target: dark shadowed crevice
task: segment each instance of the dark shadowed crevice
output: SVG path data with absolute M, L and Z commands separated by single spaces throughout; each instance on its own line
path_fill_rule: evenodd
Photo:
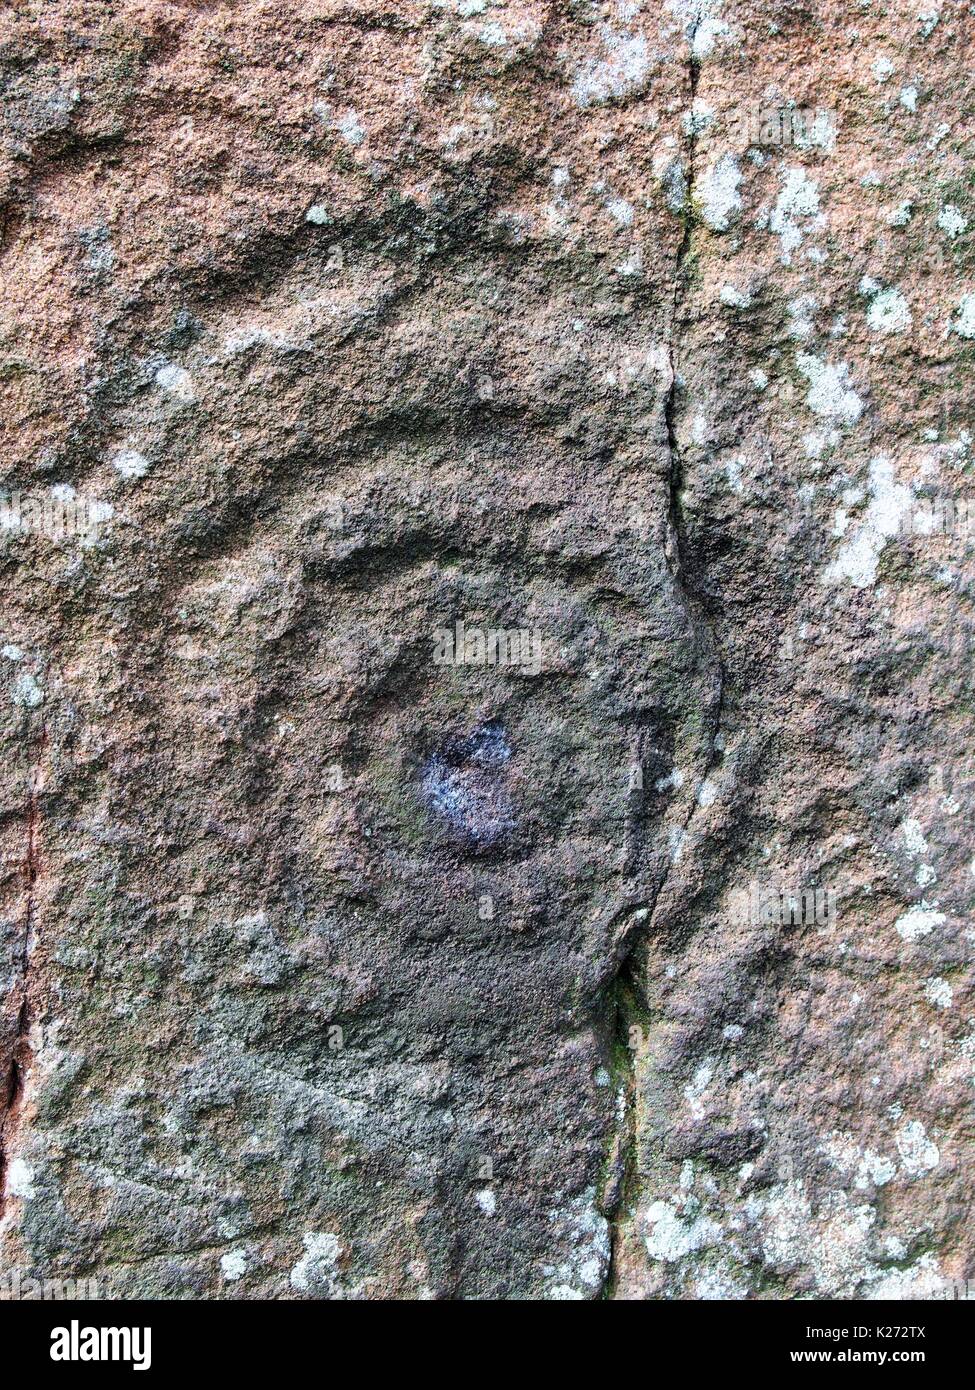
M 699 62 L 692 53 L 697 23 L 689 31 L 688 81 L 687 170 L 682 234 L 676 256 L 670 332 L 667 344 L 671 380 L 663 407 L 668 449 L 668 534 L 673 575 L 696 631 L 702 635 L 717 681 L 708 747 L 699 781 L 681 828 L 682 839 L 686 837 L 698 805 L 697 792 L 709 776 L 719 756 L 719 738 L 724 710 L 726 677 L 715 607 L 699 580 L 700 565 L 691 553 L 682 502 L 684 463 L 678 428 L 683 382 L 680 370 L 682 332 L 687 321 L 692 255 L 697 136 L 693 115 L 699 80 Z M 603 1298 L 613 1299 L 617 1287 L 621 1219 L 626 1215 L 638 1186 L 636 1049 L 633 1039 L 649 1027 L 649 1006 L 635 962 L 638 944 L 652 928 L 656 909 L 667 884 L 674 859 L 668 858 L 640 929 L 634 932 L 607 995 L 616 1057 L 619 1106 L 610 1147 L 608 1180 L 604 1187 L 603 1212 L 610 1224 L 610 1256 L 602 1292 Z

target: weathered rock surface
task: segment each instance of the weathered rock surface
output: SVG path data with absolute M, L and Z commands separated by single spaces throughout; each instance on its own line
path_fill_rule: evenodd
M 969 3 L 457 2 L 48 3 L 9 9 L 1 23 L 3 496 L 0 520 L 3 795 L 0 921 L 0 1253 L 4 1275 L 94 1278 L 107 1296 L 337 1298 L 910 1298 L 973 1274 L 972 717 L 972 360 L 975 347 L 973 9 Z

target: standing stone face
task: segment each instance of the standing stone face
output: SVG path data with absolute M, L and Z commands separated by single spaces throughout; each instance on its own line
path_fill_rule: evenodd
M 58 863 L 74 939 L 57 972 L 71 1047 L 83 1070 L 108 1053 L 112 1062 L 56 1113 L 80 1158 L 69 1215 L 58 1179 L 24 1215 L 25 1240 L 51 1252 L 67 1238 L 108 1266 L 113 1248 L 137 1251 L 145 1287 L 176 1287 L 184 1274 L 166 1253 L 189 1239 L 261 1248 L 269 1289 L 278 1257 L 295 1266 L 289 1289 L 321 1296 L 594 1296 L 610 1258 L 607 1216 L 618 1197 L 620 1108 L 628 1082 L 617 979 L 666 873 L 690 804 L 672 770 L 707 759 L 715 694 L 712 656 L 695 630 L 673 567 L 664 404 L 671 381 L 645 326 L 647 371 L 623 414 L 600 401 L 602 365 L 634 352 L 634 337 L 594 323 L 581 339 L 573 324 L 593 293 L 584 285 L 562 304 L 549 288 L 492 272 L 490 295 L 509 309 L 484 322 L 485 279 L 457 256 L 387 314 L 382 333 L 336 326 L 334 272 L 306 254 L 268 298 L 307 306 L 284 341 L 245 329 L 250 312 L 198 306 L 177 367 L 154 371 L 114 407 L 113 434 L 150 430 L 159 454 L 176 459 L 141 519 L 114 534 L 114 575 L 99 582 L 115 705 L 104 709 L 105 679 L 79 670 L 71 694 L 84 727 L 110 741 L 96 777 L 98 809 L 65 816 L 61 842 L 81 848 Z M 305 1231 L 337 1240 L 343 1256 L 290 1256 L 296 1210 Z M 372 256 L 353 283 L 368 302 L 401 271 Z M 100 1008 L 91 1014 L 86 972 L 97 959 Z M 605 1153 L 616 1143 L 614 1197 L 605 1184 Z M 124 853 L 115 826 L 131 826 Z
M 231 1089 L 242 1154 L 233 1161 L 241 1212 L 253 1213 L 267 1184 L 322 1209 L 354 1257 L 345 1277 L 351 1288 L 410 1278 L 407 1265 L 420 1261 L 432 1291 L 470 1296 L 537 1294 L 562 1286 L 590 1296 L 604 1277 L 609 1253 L 601 1169 L 619 1118 L 616 977 L 663 878 L 687 807 L 670 778 L 675 761 L 705 756 L 714 681 L 669 566 L 663 509 L 661 382 L 643 403 L 637 476 L 617 456 L 630 442 L 611 421 L 593 463 L 557 437 L 568 405 L 545 404 L 514 381 L 527 330 L 514 316 L 492 354 L 495 389 L 489 405 L 461 385 L 445 407 L 429 382 L 470 348 L 457 315 L 439 324 L 439 341 L 403 381 L 398 361 L 373 345 L 370 370 L 391 400 L 365 421 L 324 412 L 316 433 L 333 442 L 301 463 L 264 464 L 268 487 L 280 497 L 270 529 L 254 515 L 216 534 L 181 585 L 161 689 L 167 754 L 144 769 L 152 782 L 183 763 L 175 793 L 186 817 L 233 843 L 232 858 L 205 851 L 193 918 L 175 934 L 199 1051 L 180 1095 Z M 195 707 L 177 670 L 189 643 L 202 677 L 222 691 L 247 685 L 243 709 Z M 404 396 L 428 422 L 421 445 L 386 438 Z M 401 335 L 420 335 L 434 308 L 425 296 L 402 313 Z M 606 487 L 580 496 L 579 468 L 597 465 Z M 234 409 L 218 377 L 205 393 L 217 415 Z M 393 1194 L 395 1221 L 371 1197 L 376 1181 Z M 178 1099 L 174 1139 L 197 1122 Z M 190 768 L 211 761 L 204 788 Z M 278 1107 L 297 1120 L 269 1126 Z M 230 603 L 238 620 L 214 615 Z
M 0 475 L 0 1276 L 96 1278 L 104 1294 L 215 1298 L 898 1298 L 927 1296 L 970 1273 L 971 917 L 971 412 L 964 386 L 975 335 L 966 17 L 958 6 L 805 9 L 749 3 L 427 5 L 204 5 L 60 3 L 0 15 L 0 379 L 4 448 Z

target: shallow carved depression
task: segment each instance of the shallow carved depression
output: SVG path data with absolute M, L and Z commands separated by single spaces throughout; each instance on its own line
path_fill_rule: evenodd
M 440 818 L 454 830 L 462 842 L 474 851 L 493 848 L 515 827 L 516 821 L 506 771 L 513 755 L 501 723 L 486 723 L 467 736 L 449 738 L 424 764 L 421 787 L 424 800 L 433 815 Z

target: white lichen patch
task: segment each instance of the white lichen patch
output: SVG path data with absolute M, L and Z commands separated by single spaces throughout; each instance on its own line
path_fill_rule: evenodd
M 876 1221 L 876 1210 L 867 1203 L 858 1203 L 844 1192 L 831 1193 L 813 1209 L 802 1183 L 797 1180 L 771 1188 L 768 1198 L 752 1198 L 746 1205 L 754 1217 L 761 1217 L 765 1226 L 763 1250 L 767 1263 L 778 1273 L 787 1274 L 801 1268 L 808 1269 L 817 1288 L 833 1297 L 854 1294 L 861 1284 L 878 1273 L 869 1256 L 870 1241 Z
M 549 1219 L 553 1227 L 553 1241 L 567 1249 L 567 1256 L 556 1263 L 544 1265 L 541 1270 L 547 1281 L 547 1298 L 559 1301 L 574 1301 L 594 1298 L 602 1288 L 609 1265 L 610 1253 L 609 1224 L 597 1208 L 595 1188 L 590 1188 L 563 1207 L 550 1213 Z
M 751 298 L 747 291 L 740 291 L 728 282 L 722 286 L 719 295 L 720 302 L 728 307 L 743 310 L 749 308 L 751 304 Z
M 781 245 L 781 259 L 784 265 L 791 264 L 792 255 L 801 245 L 806 228 L 820 229 L 825 226 L 825 217 L 820 211 L 819 187 L 817 182 L 809 177 L 802 168 L 789 168 L 784 174 L 782 188 L 771 215 L 764 219 L 759 218 L 759 224 L 767 223 L 769 231 L 779 237 Z
M 939 5 L 931 5 L 920 11 L 917 16 L 917 21 L 922 39 L 929 38 L 939 23 L 941 17 Z
M 643 267 L 642 252 L 639 247 L 635 247 L 624 259 L 613 267 L 614 273 L 624 278 L 629 278 L 642 274 Z
M 845 541 L 836 558 L 824 572 L 823 581 L 827 583 L 848 582 L 856 588 L 865 588 L 875 581 L 880 556 L 887 542 L 898 533 L 901 523 L 911 504 L 911 493 L 909 488 L 897 482 L 892 462 L 883 456 L 871 460 L 868 483 L 870 500 L 863 518 L 854 526 L 850 539 Z
M 694 1286 L 695 1297 L 703 1301 L 738 1301 L 746 1299 L 749 1294 L 749 1286 L 734 1273 L 716 1269 L 706 1269 L 696 1280 Z
M 711 55 L 716 45 L 720 41 L 725 42 L 730 39 L 730 30 L 728 25 L 715 15 L 709 14 L 702 17 L 694 33 L 692 44 L 692 54 L 699 61 Z
M 964 295 L 958 305 L 956 317 L 950 326 L 953 331 L 965 339 L 975 339 L 975 291 Z
M 945 1282 L 935 1257 L 927 1252 L 915 1262 L 904 1269 L 878 1273 L 875 1280 L 867 1285 L 862 1296 L 868 1300 L 907 1301 L 927 1299 L 939 1295 L 944 1296 Z
M 501 47 L 507 45 L 507 37 L 503 26 L 497 21 L 489 21 L 479 30 L 478 37 L 481 42 L 489 46 Z
M 809 384 L 807 406 L 813 413 L 838 425 L 852 426 L 859 420 L 863 409 L 863 402 L 849 382 L 850 370 L 846 362 L 832 363 L 811 353 L 800 353 L 797 358 L 798 368 Z
M 951 239 L 954 239 L 966 231 L 968 226 L 968 221 L 959 208 L 953 204 L 946 204 L 940 209 L 937 219 L 937 227 Z
M 696 799 L 698 805 L 702 808 L 706 808 L 712 805 L 716 799 L 718 794 L 718 788 L 715 783 L 708 779 L 704 779 L 699 787 Z
M 319 1298 L 332 1299 L 339 1295 L 337 1263 L 343 1247 L 334 1233 L 308 1232 L 303 1237 L 305 1252 L 291 1270 L 290 1283 L 298 1292 Z
M 87 526 L 79 537 L 81 545 L 92 544 L 97 537 L 99 528 L 112 520 L 115 514 L 115 508 L 111 503 L 97 499 L 86 499 L 86 514 Z M 52 488 L 52 495 L 57 491 Z
M 727 152 L 707 169 L 698 181 L 695 190 L 695 197 L 702 219 L 711 230 L 718 232 L 726 231 L 741 208 L 741 200 L 738 192 L 742 177 L 736 157 Z
M 350 109 L 334 119 L 331 127 L 348 143 L 353 146 L 358 146 L 364 141 L 366 133 L 358 114 L 354 109 Z
M 650 75 L 651 57 L 646 39 L 641 35 L 613 29 L 604 24 L 598 32 L 604 53 L 601 57 L 589 60 L 577 70 L 572 86 L 574 96 L 579 106 L 585 108 L 611 100 L 616 100 L 637 94 L 645 88 Z
M 937 126 L 927 142 L 926 147 L 929 152 L 934 152 L 950 132 L 951 128 L 950 124 L 946 122 L 942 122 Z
M 21 1200 L 30 1200 L 36 1196 L 35 1179 L 35 1173 L 32 1167 L 24 1160 L 18 1157 L 13 1159 L 9 1165 L 6 1176 L 6 1185 L 8 1193 L 12 1196 Z
M 897 227 L 906 226 L 910 221 L 913 214 L 913 200 L 904 200 L 886 213 L 885 218 L 889 225 Z
M 196 400 L 195 390 L 190 374 L 186 369 L 172 363 L 165 363 L 155 372 L 155 379 L 157 386 L 182 404 L 189 404 Z
M 890 1182 L 897 1175 L 897 1164 L 893 1159 L 885 1156 L 868 1147 L 862 1149 L 851 1135 L 833 1135 L 822 1145 L 824 1154 L 841 1173 L 852 1177 L 855 1188 L 860 1191 L 867 1191 L 873 1188 L 879 1188 Z
M 36 708 L 43 703 L 45 696 L 43 689 L 32 674 L 26 672 L 17 675 L 12 682 L 10 688 L 10 700 L 15 705 L 30 709 Z
M 631 226 L 634 219 L 634 209 L 632 204 L 619 197 L 612 197 L 607 200 L 606 208 L 610 215 L 622 226 Z
M 684 1097 L 692 1114 L 697 1118 L 703 1117 L 704 1111 L 701 1101 L 714 1077 L 714 1067 L 712 1061 L 709 1059 L 697 1068 L 691 1081 L 683 1090 Z
M 643 1221 L 646 1230 L 645 1243 L 647 1251 L 651 1258 L 669 1263 L 682 1259 L 702 1249 L 712 1246 L 723 1238 L 722 1227 L 706 1214 L 698 1214 L 691 1202 L 687 1204 L 692 1210 L 682 1212 L 674 1205 L 665 1201 L 655 1201 L 647 1208 Z
M 815 297 L 810 295 L 804 295 L 788 303 L 786 307 L 787 315 L 787 321 L 786 330 L 790 338 L 799 341 L 807 339 L 812 336 L 814 329 L 814 317 L 818 307 L 818 303 Z
M 246 1274 L 249 1266 L 249 1260 L 246 1250 L 234 1250 L 223 1254 L 220 1259 L 221 1272 L 227 1282 L 236 1282 Z
M 739 457 L 725 460 L 724 467 L 726 479 L 731 490 L 736 493 L 741 494 L 744 490 L 744 484 L 742 478 L 742 470 L 743 460 Z
M 664 792 L 673 789 L 679 789 L 683 784 L 685 780 L 685 776 L 681 769 L 674 766 L 666 776 L 656 779 L 654 786 L 655 791 L 660 792 Z
M 893 288 L 877 292 L 873 297 L 866 314 L 867 327 L 872 331 L 886 335 L 905 332 L 910 328 L 912 320 L 911 312 L 907 300 L 899 290 Z
M 905 847 L 910 854 L 917 856 L 925 854 L 928 849 L 928 843 L 925 837 L 920 821 L 913 817 L 907 817 L 901 824 L 899 831 L 904 841 Z
M 239 355 L 256 346 L 264 346 L 281 351 L 294 346 L 294 342 L 283 332 L 257 324 L 242 324 L 224 337 L 224 352 L 230 357 Z
M 937 927 L 943 924 L 946 920 L 945 914 L 923 900 L 919 903 L 913 905 L 894 922 L 895 931 L 905 940 L 912 943 L 928 935 Z
M 746 1224 L 757 1229 L 766 1266 L 781 1277 L 799 1273 L 811 1279 L 815 1288 L 828 1297 L 864 1298 L 897 1297 L 894 1281 L 899 1280 L 907 1298 L 911 1288 L 932 1290 L 939 1283 L 937 1265 L 932 1257 L 923 1257 L 907 1270 L 890 1272 L 887 1262 L 905 1257 L 908 1249 L 898 1235 L 881 1233 L 875 1206 L 843 1191 L 820 1193 L 812 1201 L 803 1181 L 793 1180 L 747 1196 L 744 1206 Z M 823 1148 L 831 1163 L 845 1173 L 855 1173 L 858 1188 L 880 1187 L 894 1178 L 894 1161 L 859 1147 L 850 1136 L 833 1136 Z M 907 1140 L 907 1150 L 913 1158 L 914 1138 Z
M 714 123 L 715 117 L 714 109 L 701 97 L 695 97 L 690 111 L 685 113 L 682 118 L 683 127 L 686 135 L 692 137 L 702 133 Z
M 478 29 L 477 34 L 478 41 L 492 48 L 509 48 L 513 51 L 530 52 L 537 44 L 542 32 L 540 24 L 532 19 L 526 19 L 519 22 L 510 19 L 505 23 L 491 18 Z
M 474 1194 L 474 1199 L 476 1204 L 485 1215 L 494 1216 L 496 1211 L 496 1197 L 494 1192 L 490 1187 L 477 1190 Z
M 116 451 L 111 460 L 112 467 L 124 480 L 133 480 L 142 478 L 147 474 L 149 467 L 148 461 L 140 452 L 127 448 L 123 448 Z
M 911 1177 L 920 1176 L 938 1166 L 940 1159 L 939 1148 L 928 1138 L 923 1124 L 919 1121 L 908 1121 L 895 1133 L 895 1143 L 900 1157 L 902 1170 Z
M 970 1082 L 975 1088 L 975 1033 L 971 1033 L 961 1040 L 959 1044 L 959 1057 L 968 1069 Z
M 932 976 L 925 981 L 924 992 L 926 1000 L 937 1008 L 946 1009 L 951 1008 L 953 1001 L 953 991 L 949 982 L 940 977 Z

